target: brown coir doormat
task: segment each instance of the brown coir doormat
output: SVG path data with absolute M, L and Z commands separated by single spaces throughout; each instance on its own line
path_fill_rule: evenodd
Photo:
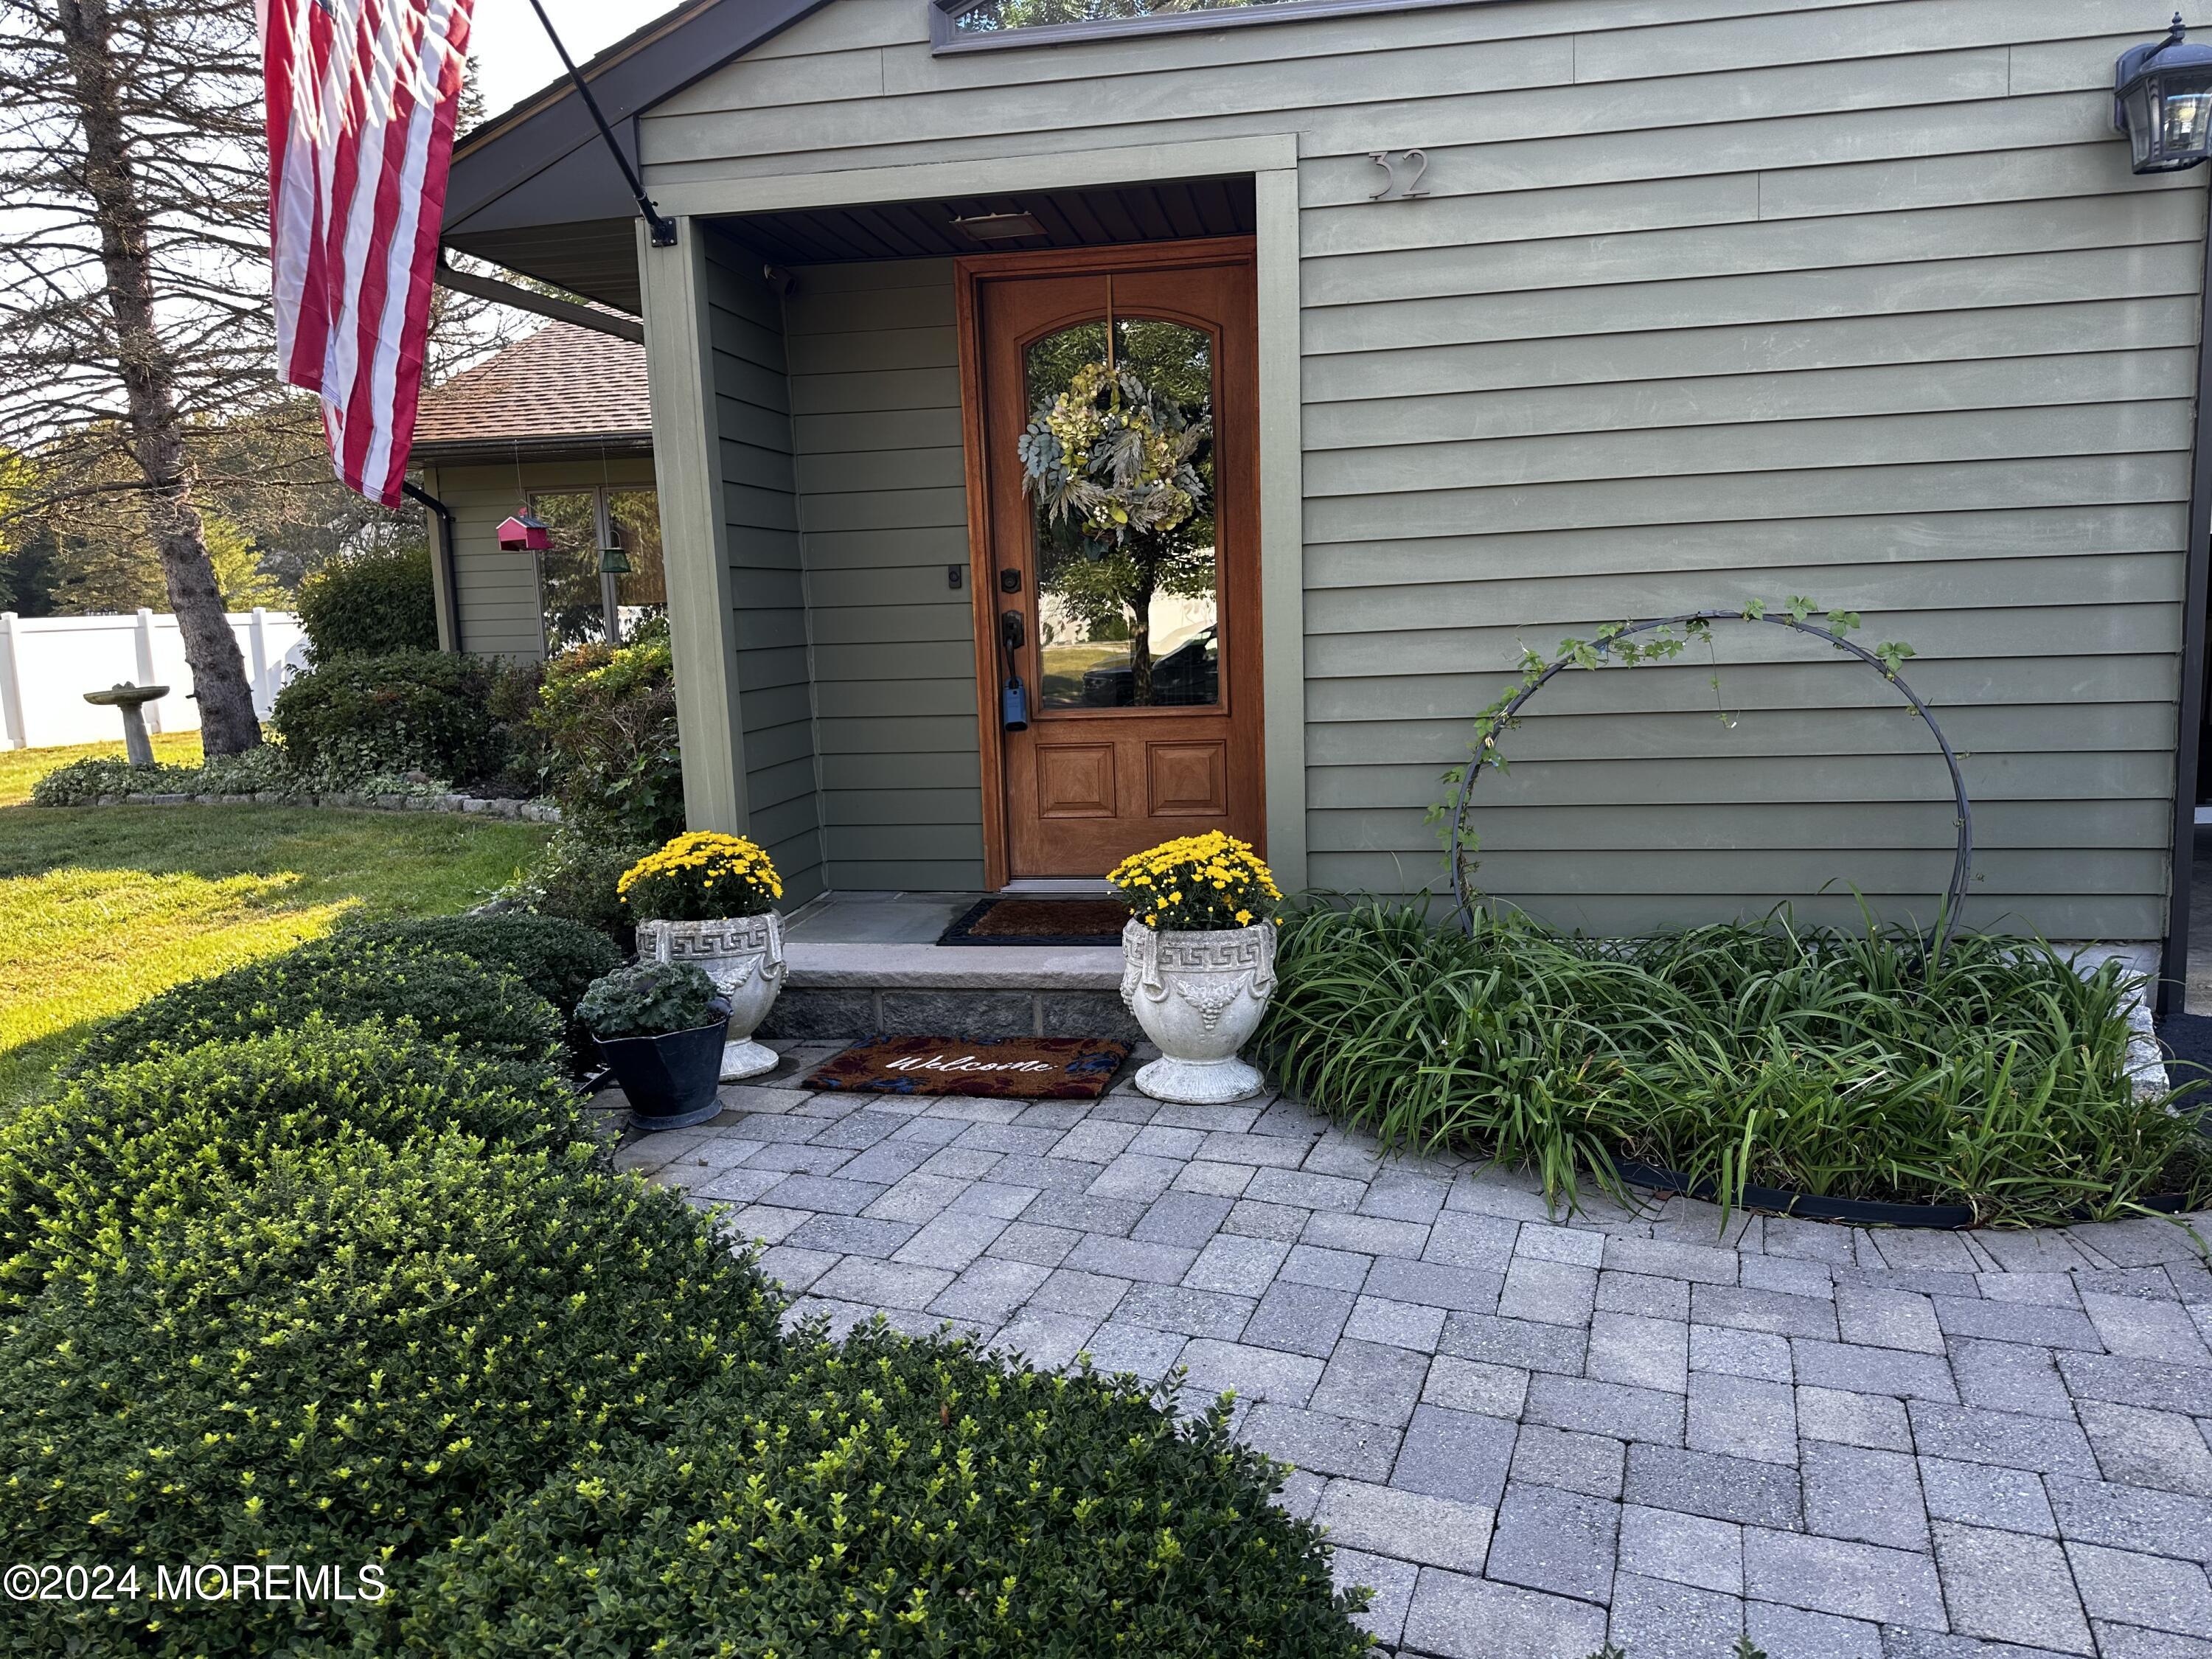
M 923 1036 L 891 1036 L 848 1048 L 818 1067 L 804 1080 L 806 1088 L 927 1095 L 959 1095 L 1042 1100 L 1098 1098 L 1131 1051 L 1128 1042 L 1095 1038 L 1034 1038 L 980 1043 Z
M 1109 945 L 1119 943 L 1130 913 L 1120 902 L 1109 899 L 1006 897 L 993 896 L 979 902 L 951 923 L 938 940 L 939 945 Z

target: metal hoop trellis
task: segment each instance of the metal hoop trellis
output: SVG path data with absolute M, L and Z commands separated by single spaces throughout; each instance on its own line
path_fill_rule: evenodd
M 1972 856 L 1972 808 L 1957 757 L 1929 709 L 1899 674 L 1870 652 L 1826 628 L 1788 616 L 1753 615 L 1735 611 L 1704 610 L 1631 623 L 1607 635 L 1595 647 L 1601 657 L 1613 642 L 1641 633 L 1721 622 L 1757 623 L 1780 627 L 1815 637 L 1868 665 L 1903 696 L 1927 727 L 1938 745 L 1950 776 L 1956 811 L 1957 833 L 1953 871 L 1933 939 L 1933 953 L 1940 955 L 1955 927 L 1966 896 Z M 1449 840 L 1452 883 L 1457 917 L 1462 927 L 1471 927 L 1474 898 L 1469 881 L 1469 848 L 1464 844 L 1468 809 L 1475 779 L 1491 765 L 1489 754 L 1524 704 L 1558 673 L 1577 664 L 1578 653 L 1571 652 L 1554 659 L 1500 708 L 1483 744 L 1465 767 L 1455 803 Z

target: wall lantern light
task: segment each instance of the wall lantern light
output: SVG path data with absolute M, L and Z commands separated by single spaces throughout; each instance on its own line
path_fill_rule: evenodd
M 544 523 L 527 511 L 504 520 L 496 529 L 499 549 L 507 551 L 550 551 L 553 544 L 550 530 Z
M 2115 127 L 2130 137 L 2134 173 L 2141 174 L 2185 170 L 2206 161 L 2212 136 L 2212 49 L 2187 42 L 2181 15 L 2177 12 L 2165 40 L 2130 49 L 2118 59 L 2115 72 Z

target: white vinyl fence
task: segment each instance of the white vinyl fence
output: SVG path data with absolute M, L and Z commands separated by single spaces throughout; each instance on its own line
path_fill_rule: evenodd
M 122 739 L 118 710 L 85 703 L 82 694 L 122 683 L 167 684 L 170 694 L 143 707 L 148 727 L 153 732 L 198 730 L 199 707 L 189 696 L 194 685 L 174 616 L 141 610 L 135 614 L 30 618 L 0 611 L 0 748 L 21 749 Z M 259 608 L 227 617 L 245 659 L 257 712 L 266 719 L 278 690 L 304 666 L 305 636 L 295 615 Z

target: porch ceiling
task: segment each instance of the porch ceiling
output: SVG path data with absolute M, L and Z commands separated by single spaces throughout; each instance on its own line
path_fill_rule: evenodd
M 1249 176 L 1076 190 L 1056 190 L 735 216 L 717 222 L 720 227 L 772 264 L 804 264 L 963 254 L 1000 250 L 1102 246 L 1250 234 L 1255 227 L 1254 187 Z M 978 240 L 953 223 L 961 217 L 1027 212 L 1042 227 L 1044 234 L 1014 241 Z

